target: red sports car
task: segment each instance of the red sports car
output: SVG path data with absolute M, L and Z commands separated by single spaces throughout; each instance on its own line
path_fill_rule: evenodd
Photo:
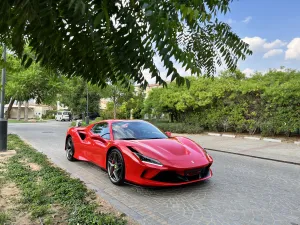
M 144 186 L 173 186 L 202 181 L 212 177 L 211 167 L 213 160 L 204 149 L 190 139 L 183 137 L 171 137 L 169 131 L 165 134 L 153 125 L 145 121 L 139 120 L 107 120 L 85 127 L 73 127 L 68 130 L 67 134 L 65 147 L 67 159 L 71 161 L 77 159 L 91 162 L 106 170 L 112 183 L 119 185 L 125 181 Z

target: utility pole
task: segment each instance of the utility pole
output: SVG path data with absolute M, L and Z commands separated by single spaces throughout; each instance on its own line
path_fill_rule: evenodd
M 1 89 L 1 93 L 0 100 L 1 104 L 0 111 L 0 151 L 7 151 L 7 121 L 4 116 L 5 97 L 5 92 L 6 74 L 6 69 L 5 66 L 2 70 Z M 3 58 L 5 64 L 6 62 L 6 46 L 4 43 L 3 50 Z
M 88 95 L 89 97 L 88 86 L 88 82 L 87 85 L 87 97 L 86 101 L 87 99 L 86 110 L 87 114 L 85 120 L 85 121 L 88 126 L 89 122 L 89 108 L 88 105 L 89 99 Z

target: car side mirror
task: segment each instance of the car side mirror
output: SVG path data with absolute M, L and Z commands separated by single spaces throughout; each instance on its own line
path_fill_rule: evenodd
M 166 131 L 165 134 L 169 137 L 173 136 L 172 135 L 172 133 L 168 131 Z

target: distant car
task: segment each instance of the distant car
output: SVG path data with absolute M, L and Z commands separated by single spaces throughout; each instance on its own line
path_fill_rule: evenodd
M 60 111 L 56 113 L 55 118 L 56 121 L 71 121 L 71 112 L 69 111 Z
M 89 161 L 99 166 L 108 172 L 109 178 L 113 184 L 119 185 L 126 181 L 132 183 L 144 186 L 171 186 L 180 185 L 202 181 L 208 179 L 212 176 L 212 172 L 210 168 L 213 162 L 212 157 L 200 146 L 188 138 L 182 137 L 171 137 L 170 132 L 163 133 L 153 125 L 145 121 L 139 120 L 106 120 L 84 127 L 72 127 L 67 132 L 65 146 L 66 156 L 69 161 L 78 160 Z

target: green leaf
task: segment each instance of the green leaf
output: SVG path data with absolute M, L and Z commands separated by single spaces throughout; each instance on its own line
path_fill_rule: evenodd
M 100 13 L 98 13 L 94 21 L 94 27 L 96 27 L 100 24 L 103 17 L 103 15 L 101 11 Z
M 24 64 L 27 58 L 27 54 L 24 54 L 21 62 L 21 65 L 25 65 Z
M 32 58 L 28 58 L 27 63 L 26 61 L 25 68 L 31 67 L 29 66 L 32 64 L 33 60 Z

